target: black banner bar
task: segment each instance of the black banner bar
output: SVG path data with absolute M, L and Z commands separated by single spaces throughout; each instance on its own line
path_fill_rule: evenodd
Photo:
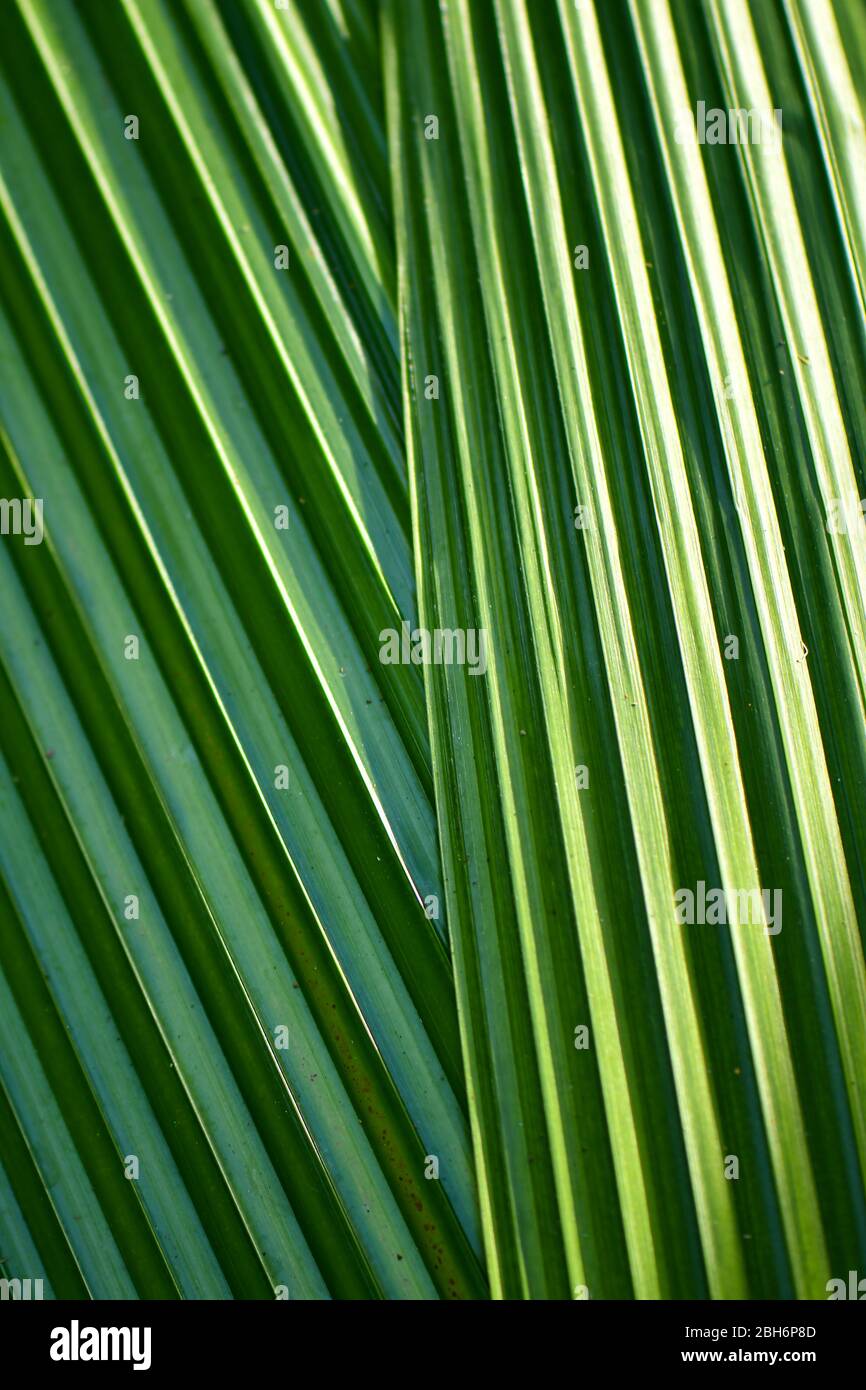
M 507 1313 L 496 1303 L 460 1309 L 446 1305 L 387 1305 L 280 1302 L 41 1302 L 33 1298 L 0 1301 L 0 1341 L 5 1365 L 15 1365 L 18 1375 L 33 1370 L 59 1378 L 96 1376 L 101 1371 L 155 1376 L 191 1373 L 286 1375 L 300 1356 L 305 1367 L 310 1357 L 331 1373 L 345 1358 L 362 1375 L 364 1361 L 402 1376 L 400 1342 L 377 1344 L 375 1338 L 418 1332 L 423 1339 L 425 1379 L 441 1354 L 444 1375 L 454 1372 L 455 1338 L 473 1337 L 477 1354 L 510 1352 L 509 1334 L 515 1335 L 514 1352 L 537 1362 L 539 1335 L 544 1337 L 545 1366 L 563 1356 L 576 1373 L 583 1369 L 649 1373 L 681 1369 L 760 1367 L 773 1372 L 802 1366 L 826 1375 L 859 1365 L 866 1322 L 859 1297 L 842 1296 L 826 1302 L 654 1303 L 575 1301 L 571 1304 L 511 1306 Z

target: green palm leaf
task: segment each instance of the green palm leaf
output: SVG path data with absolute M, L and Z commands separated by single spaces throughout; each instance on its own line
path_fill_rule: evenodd
M 413 461 L 422 616 L 429 627 L 476 623 L 490 632 L 492 673 L 477 700 L 464 673 L 431 674 L 434 763 L 458 988 L 476 1107 L 476 1143 L 492 1286 L 507 1295 L 545 1296 L 556 1273 L 547 1242 L 531 1243 L 554 1213 L 566 1237 L 557 1290 L 578 1281 L 600 1297 L 621 1292 L 623 1277 L 642 1298 L 696 1291 L 698 1238 L 711 1293 L 820 1293 L 831 1270 L 855 1249 L 827 1191 L 839 1161 L 822 1143 L 830 1117 L 809 1125 L 815 1094 L 796 1077 L 814 1071 L 814 1021 L 831 1001 L 841 1056 L 823 1059 L 821 1086 L 840 1095 L 836 1113 L 856 1220 L 862 1221 L 862 1167 L 856 1162 L 864 1020 L 864 964 L 842 835 L 745 359 L 698 149 L 673 143 L 678 104 L 689 103 L 665 6 L 608 7 L 604 33 L 591 6 L 533 7 L 507 0 L 498 5 L 452 4 L 443 15 L 395 5 L 390 13 L 395 185 L 401 191 L 407 358 L 415 365 Z M 798 866 L 793 948 L 753 926 L 709 942 L 674 926 L 674 888 L 701 879 L 748 892 L 794 861 Z M 677 218 L 676 258 L 662 268 L 644 245 L 636 187 L 645 221 Z M 725 673 L 723 635 L 751 630 L 745 686 Z M 835 604 L 848 606 L 863 538 L 844 538 Z M 648 147 L 627 156 L 623 130 L 635 131 L 659 91 Z M 725 1180 L 725 1155 L 750 1146 L 748 1190 Z M 714 498 L 689 424 L 704 419 L 703 447 L 717 459 Z M 591 1022 L 592 1057 L 569 1057 L 571 1025 Z M 452 771 L 474 739 L 477 782 L 463 786 Z M 420 378 L 442 373 L 444 404 L 425 400 Z M 587 244 L 592 274 L 574 275 L 572 243 Z M 789 808 L 781 833 L 760 818 L 768 803 Z M 681 1166 L 680 1129 L 691 1190 L 666 1191 Z M 752 38 L 743 13 L 725 16 L 744 49 Z M 766 92 L 731 91 L 731 105 L 766 105 Z M 817 939 L 827 974 L 802 978 Z M 855 681 L 862 605 L 848 627 Z M 749 708 L 759 699 L 766 712 L 762 740 L 755 740 Z M 569 535 L 573 505 L 588 507 L 589 527 Z M 678 380 L 687 343 L 702 375 Z M 727 189 L 748 172 L 727 149 Z M 439 140 L 423 138 L 427 112 L 440 114 Z M 537 1073 L 522 1065 L 529 1023 Z M 537 1205 L 531 1228 L 519 1206 L 532 1192 Z M 693 163 L 679 184 L 671 150 Z M 834 493 L 855 485 L 849 458 Z M 501 802 L 498 825 L 489 805 L 492 778 Z M 575 765 L 587 767 L 589 787 L 578 792 Z M 665 319 L 678 315 L 675 350 Z M 680 1119 L 659 1135 L 661 1113 Z M 630 980 L 627 955 L 643 956 Z M 690 300 L 675 282 L 690 274 Z M 740 744 L 750 752 L 747 787 Z
M 152 1052 L 135 1059 L 164 1134 L 185 1126 L 175 1200 L 196 1206 L 211 1272 L 186 1275 L 164 1247 L 181 1218 L 167 1194 L 168 1171 L 144 1161 L 128 1123 L 105 1125 L 93 1144 L 133 1210 L 140 1206 L 181 1292 L 259 1295 L 285 1284 L 291 1296 L 472 1294 L 482 1287 L 472 1246 L 475 1219 L 453 999 L 446 948 L 420 901 L 438 886 L 420 682 L 387 696 L 369 666 L 369 614 L 399 612 L 384 572 L 388 568 L 411 603 L 409 551 L 395 500 L 375 470 L 345 476 L 357 451 L 350 432 L 365 407 L 334 345 L 332 322 L 349 337 L 350 309 L 334 292 L 328 311 L 301 320 L 273 266 L 273 242 L 244 256 L 246 273 L 268 274 L 272 312 L 295 324 L 289 345 L 276 329 L 258 344 L 257 371 L 281 383 L 284 444 L 271 443 L 272 418 L 225 346 L 207 274 L 199 281 L 167 190 L 122 135 L 125 102 L 115 101 L 86 21 L 94 15 L 27 5 L 9 23 L 7 51 L 43 79 L 33 96 L 8 84 L 3 205 L 10 364 L 3 397 L 5 489 L 45 497 L 46 546 L 5 553 L 7 718 L 25 722 L 32 751 L 54 754 L 34 782 L 17 769 L 29 739 L 11 738 L 11 770 L 28 789 L 30 826 L 42 829 L 54 813 L 66 829 L 42 847 L 84 950 L 103 953 L 103 1008 L 120 1028 L 112 980 L 118 957 L 151 1018 Z M 98 1224 L 84 1222 L 72 1250 L 91 1293 L 160 1292 L 135 1241 L 122 1248 L 126 1283 L 90 1271 L 86 1253 L 103 1248 Z M 97 38 L 130 44 L 128 71 L 139 73 L 140 122 L 166 120 L 148 76 L 147 24 Z M 26 939 L 44 971 L 36 875 L 10 895 Z M 76 1038 L 82 1061 L 80 1087 L 63 1098 L 76 1116 L 88 1091 L 104 1106 L 115 1088 L 92 1072 L 98 1055 Z M 10 1104 L 45 1185 L 55 1180 L 22 1097 L 13 1091 Z M 62 882 L 76 847 L 91 900 Z M 328 377 L 329 416 L 311 416 L 310 398 Z M 135 1153 L 148 1177 L 127 1184 L 120 1157 Z M 382 519 L 379 562 L 359 515 Z M 425 1154 L 440 1157 L 441 1182 L 424 1183 Z M 123 379 L 136 366 L 142 399 L 126 400 Z M 289 532 L 274 530 L 274 506 L 290 505 Z M 140 661 L 124 660 L 125 635 L 140 635 Z M 123 919 L 128 894 L 139 898 L 139 927 Z M 251 220 L 268 192 L 258 185 L 247 190 Z M 175 161 L 187 156 L 186 127 L 173 133 Z M 138 162 L 133 195 L 117 158 Z M 198 1153 L 211 1171 L 205 1186 L 188 1163 Z M 177 1094 L 163 1099 L 165 1068 L 178 1074 Z M 276 767 L 288 768 L 288 789 L 275 789 Z M 344 407 L 333 383 L 338 368 L 346 384 Z M 276 1028 L 286 1029 L 288 1048 L 275 1047 Z M 151 25 L 166 12 L 145 6 Z
M 2 536 L 0 659 L 0 1255 L 4 1277 L 42 1278 L 51 1296 L 79 1298 L 814 1298 L 866 1258 L 866 859 L 866 530 L 858 501 L 866 492 L 866 206 L 863 181 L 866 21 L 854 0 L 146 0 L 15 0 L 0 11 L 0 495 L 44 499 L 45 541 Z M 467 663 L 386 662 L 384 638 L 422 629 L 469 637 Z M 681 921 L 702 886 L 741 906 L 746 921 Z M 719 144 L 689 139 L 700 105 L 746 124 Z M 780 109 L 781 143 L 755 138 L 748 114 Z

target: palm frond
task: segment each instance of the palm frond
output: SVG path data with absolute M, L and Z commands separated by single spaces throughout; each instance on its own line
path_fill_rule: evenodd
M 90 1203 L 119 1202 L 152 1230 L 150 1245 L 125 1241 L 109 1267 L 101 1222 L 60 1223 L 90 1294 L 159 1293 L 170 1279 L 182 1294 L 267 1294 L 284 1285 L 292 1296 L 472 1294 L 482 1287 L 472 1246 L 475 1218 L 454 1003 L 443 924 L 425 916 L 422 898 L 439 891 L 421 683 L 388 690 L 369 630 L 413 602 L 399 429 L 376 423 L 377 456 L 359 442 L 379 406 L 350 305 L 330 275 L 325 240 L 340 230 L 334 216 L 322 241 L 287 214 L 292 175 L 272 147 L 270 172 L 282 178 L 279 233 L 270 188 L 252 158 L 241 159 L 230 109 L 240 68 L 213 76 L 193 46 L 193 33 L 161 3 L 112 8 L 26 5 L 4 17 L 9 83 L 5 96 L 3 469 L 6 492 L 44 498 L 46 544 L 4 552 L 6 752 L 27 813 L 8 807 L 19 833 L 7 843 L 10 900 L 33 963 L 14 994 L 37 1047 L 8 1100 L 46 1189 L 58 1178 L 45 1146 L 58 1128 L 24 1102 L 28 1084 L 53 1090 L 66 1125 L 64 1152 L 111 1175 Z M 81 1060 L 75 1084 L 61 1088 L 40 1041 L 39 971 L 52 981 L 40 899 L 42 876 L 64 902 L 85 986 L 76 998 L 52 996 Z M 101 1031 L 86 1035 L 88 989 L 139 1072 L 138 1111 L 158 1116 L 143 1132 L 132 1105 L 108 1115 L 118 1090 L 99 1065 Z M 88 1105 L 101 1107 L 103 1122 L 84 1142 L 69 1125 Z M 40 840 L 42 872 L 12 874 L 34 835 Z M 288 278 L 274 270 L 274 244 L 287 240 L 295 263 Z M 140 118 L 139 143 L 122 138 L 128 111 Z M 440 1183 L 423 1181 L 428 1152 L 441 1162 Z M 140 1180 L 125 1181 L 123 1155 L 139 1156 Z M 387 304 L 365 308 L 387 339 Z M 214 7 L 194 5 L 189 20 L 217 23 Z M 171 1244 L 189 1226 L 189 1265 Z M 149 1128 L 166 1137 L 162 1149 L 144 1154 Z M 126 636 L 139 638 L 139 660 L 126 660 Z M 289 530 L 274 528 L 278 506 L 289 508 Z M 123 91 L 113 91 L 112 53 L 123 74 Z M 136 375 L 141 398 L 127 399 L 124 381 Z M 205 157 L 222 160 L 218 191 Z M 52 1287 L 69 1288 L 46 1257 Z
M 0 1266 L 5 1277 L 42 1278 L 50 1296 L 78 1298 L 814 1298 L 866 1258 L 866 855 L 866 201 L 866 16 L 850 0 L 577 0 L 10 0 L 0 15 L 0 495 L 44 501 L 44 541 L 3 534 L 0 555 Z M 412 641 L 439 633 L 458 660 L 436 662 Z M 696 138 L 710 111 L 724 138 Z
M 856 839 L 843 840 L 860 777 L 833 798 L 834 709 L 820 702 L 824 671 L 841 669 L 859 694 L 863 536 L 831 536 L 814 510 L 808 544 L 835 576 L 831 603 L 847 638 L 823 652 L 797 567 L 785 559 L 788 498 L 772 486 L 778 445 L 763 429 L 753 394 L 760 368 L 736 311 L 717 210 L 740 200 L 767 258 L 765 314 L 779 314 L 822 502 L 857 488 L 813 281 L 784 161 L 772 150 L 677 143 L 677 119 L 721 83 L 730 107 L 773 107 L 746 5 L 714 5 L 673 18 L 666 4 L 603 7 L 454 3 L 446 8 L 391 7 L 388 69 L 404 314 L 420 610 L 427 627 L 477 626 L 488 631 L 491 668 L 482 689 L 463 672 L 430 672 L 434 767 L 458 992 L 467 1050 L 488 1261 L 498 1293 L 539 1297 L 580 1283 L 595 1296 L 694 1294 L 704 1270 L 713 1296 L 819 1294 L 863 1231 L 861 1097 L 866 993 L 856 902 L 863 903 Z M 737 894 L 776 884 L 792 918 L 782 938 L 754 924 L 721 934 L 676 925 L 675 893 L 700 881 Z M 716 66 L 689 90 L 678 48 L 703 43 Z M 555 1221 L 564 1237 L 558 1268 L 542 1232 Z M 852 1198 L 841 1223 L 833 1191 L 840 1178 Z M 816 1030 L 831 1016 L 834 1044 L 816 1050 Z M 426 373 L 442 377 L 439 402 L 424 398 Z M 439 114 L 439 140 L 425 139 L 424 114 Z M 585 1053 L 570 1046 L 580 1024 L 591 1030 Z M 725 662 L 726 635 L 737 636 L 740 660 Z M 729 1182 L 726 1154 L 750 1177 Z M 858 377 L 857 358 L 843 357 L 836 370 Z M 715 159 L 713 193 L 703 169 Z

